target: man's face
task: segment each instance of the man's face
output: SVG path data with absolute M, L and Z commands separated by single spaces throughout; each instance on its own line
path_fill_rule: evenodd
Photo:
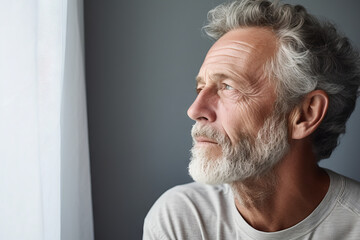
M 212 46 L 207 55 L 197 77 L 197 84 L 198 96 L 187 112 L 189 117 L 196 121 L 192 134 L 194 139 L 194 145 L 192 151 L 192 160 L 189 167 L 190 173 L 195 180 L 211 183 L 216 183 L 232 181 L 249 177 L 260 171 L 252 168 L 262 169 L 265 165 L 270 169 L 269 161 L 273 166 L 278 159 L 268 159 L 273 155 L 277 158 L 283 155 L 287 147 L 286 135 L 287 131 L 286 123 L 273 114 L 273 109 L 276 98 L 275 87 L 264 71 L 264 64 L 274 55 L 276 47 L 276 38 L 270 30 L 263 28 L 241 28 L 229 32 L 222 37 Z M 281 136 L 272 140 L 268 130 L 272 130 L 271 135 L 281 132 Z M 231 175 L 238 175 L 230 177 L 229 171 L 233 168 L 239 168 Z M 204 176 L 197 178 L 197 174 L 206 174 L 210 176 L 207 180 Z M 274 144 L 281 145 L 280 149 L 272 149 Z M 278 151 L 280 154 L 269 154 L 269 151 Z M 227 162 L 227 167 L 222 166 L 223 162 Z M 219 172 L 221 168 L 228 169 Z M 285 143 L 278 143 L 279 139 Z M 218 176 L 222 174 L 228 176 Z

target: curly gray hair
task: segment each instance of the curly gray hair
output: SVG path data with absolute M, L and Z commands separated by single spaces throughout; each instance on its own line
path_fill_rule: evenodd
M 264 69 L 271 77 L 277 80 L 277 104 L 283 112 L 288 112 L 301 103 L 305 95 L 316 89 L 324 90 L 329 95 L 329 106 L 325 117 L 316 131 L 312 134 L 313 148 L 318 160 L 328 158 L 337 145 L 339 135 L 345 133 L 345 124 L 355 107 L 360 81 L 360 66 L 359 53 L 351 45 L 347 38 L 338 33 L 334 25 L 327 21 L 321 21 L 309 14 L 303 6 L 297 5 L 282 4 L 278 1 L 272 2 L 265 0 L 244 0 L 220 5 L 208 12 L 208 24 L 203 28 L 209 37 L 217 39 L 231 30 L 242 27 L 270 27 L 278 39 L 278 49 L 275 57 L 265 64 Z

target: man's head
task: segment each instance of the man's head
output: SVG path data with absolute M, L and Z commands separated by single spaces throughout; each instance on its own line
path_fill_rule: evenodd
M 190 174 L 196 179 L 200 174 L 209 176 L 213 169 L 218 169 L 214 176 L 200 181 L 212 183 L 229 182 L 259 175 L 275 166 L 288 151 L 291 140 L 309 138 L 312 144 L 314 154 L 318 160 L 329 157 L 337 143 L 338 136 L 345 131 L 345 124 L 355 105 L 360 78 L 358 53 L 352 49 L 347 39 L 339 35 L 330 23 L 321 23 L 299 6 L 282 5 L 263 0 L 244 0 L 218 6 L 209 12 L 209 24 L 204 28 L 208 35 L 218 40 L 209 51 L 199 72 L 197 79 L 198 97 L 188 111 L 188 115 L 197 122 L 193 129 L 194 145 L 192 152 L 193 156 L 190 165 Z M 226 158 L 228 165 L 220 165 L 225 162 Z

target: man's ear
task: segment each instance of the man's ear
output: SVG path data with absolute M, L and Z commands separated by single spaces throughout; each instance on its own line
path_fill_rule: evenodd
M 328 95 L 322 90 L 315 90 L 306 95 L 301 104 L 294 111 L 290 116 L 289 120 L 290 134 L 291 139 L 302 139 L 308 136 L 315 131 L 320 124 L 324 117 L 327 111 L 328 105 L 328 100 L 329 102 Z

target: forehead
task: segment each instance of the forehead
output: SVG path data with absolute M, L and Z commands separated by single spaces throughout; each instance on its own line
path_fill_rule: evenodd
M 265 62 L 275 54 L 276 44 L 276 36 L 270 29 L 255 27 L 249 27 L 245 28 L 241 28 L 230 31 L 223 36 L 211 47 L 206 56 L 203 64 L 198 75 L 198 79 L 203 79 L 207 75 L 217 75 L 221 74 L 230 75 L 234 75 L 238 77 L 245 78 L 249 80 L 258 78 L 262 73 L 261 69 L 262 69 Z
M 235 43 L 243 43 L 245 49 L 246 47 L 250 48 L 257 48 L 265 53 L 271 53 L 275 46 L 276 42 L 276 37 L 270 28 L 260 27 L 245 27 L 243 28 L 238 28 L 230 31 L 225 34 L 219 39 L 214 43 L 209 52 L 216 49 L 220 47 L 226 46 L 228 44 Z M 269 50 L 270 52 L 266 51 Z

